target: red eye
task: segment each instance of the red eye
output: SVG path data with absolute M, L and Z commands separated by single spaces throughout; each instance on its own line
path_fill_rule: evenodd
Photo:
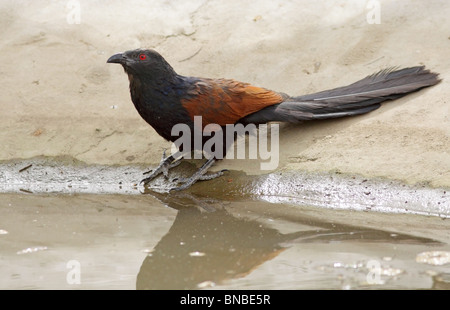
M 146 60 L 147 56 L 144 54 L 140 54 L 139 57 L 140 60 Z

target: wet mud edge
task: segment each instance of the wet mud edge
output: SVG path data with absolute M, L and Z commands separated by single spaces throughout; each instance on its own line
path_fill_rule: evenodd
M 324 208 L 395 213 L 420 214 L 445 218 L 450 218 L 450 188 L 431 188 L 426 184 L 406 184 L 400 181 L 377 178 L 367 178 L 357 175 L 349 175 L 338 172 L 316 173 L 300 171 L 278 171 L 262 175 L 248 175 L 244 172 L 231 170 L 218 179 L 198 183 L 188 190 L 190 194 L 224 200 L 236 201 L 249 200 L 260 200 L 273 203 L 287 203 L 293 205 L 304 205 Z M 169 179 L 159 176 L 145 188 L 138 184 L 148 167 L 141 165 L 116 166 L 102 165 L 89 165 L 70 157 L 37 157 L 29 159 L 18 159 L 0 162 L 0 193 L 50 194 L 107 194 L 140 195 L 153 191 L 165 192 L 178 184 L 171 180 L 180 177 L 186 177 L 196 169 L 196 161 L 187 161 L 170 171 Z

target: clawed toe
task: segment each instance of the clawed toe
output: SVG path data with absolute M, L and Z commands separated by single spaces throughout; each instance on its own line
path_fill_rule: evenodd
M 170 191 L 180 191 L 188 188 L 192 185 L 198 181 L 211 180 L 221 176 L 228 170 L 224 169 L 218 172 L 209 174 L 205 174 L 208 170 L 216 161 L 214 158 L 210 158 L 203 164 L 201 168 L 196 171 L 191 177 L 187 178 L 174 178 L 171 182 L 182 183 L 180 186 L 170 189 Z M 158 175 L 163 174 L 166 179 L 169 179 L 169 170 L 181 164 L 181 160 L 176 160 L 180 158 L 175 157 L 175 154 L 168 157 L 165 156 L 165 150 L 159 165 L 156 169 L 145 172 L 144 175 L 149 174 L 149 176 L 140 181 L 140 184 L 146 185 L 152 180 L 158 176 Z
M 156 169 L 145 172 L 144 175 L 149 174 L 151 174 L 147 177 L 140 181 L 140 184 L 144 184 L 144 186 L 146 185 L 152 180 L 160 174 L 162 173 L 165 177 L 167 180 L 168 178 L 168 173 L 170 169 L 175 167 L 179 165 L 181 162 L 181 160 L 176 161 L 176 159 L 173 155 L 166 157 L 166 152 L 164 149 L 163 153 L 162 158 L 159 165 Z
M 225 169 L 215 173 L 209 174 L 205 174 L 210 167 L 215 163 L 215 159 L 214 158 L 210 158 L 204 165 L 189 178 L 177 178 L 173 179 L 174 182 L 183 183 L 183 184 L 177 187 L 170 189 L 170 191 L 180 191 L 188 188 L 198 181 L 211 180 L 223 175 L 224 172 L 228 170 Z
M 143 183 L 144 186 L 148 184 L 153 178 L 145 178 L 141 180 L 139 184 L 140 185 L 142 185 Z

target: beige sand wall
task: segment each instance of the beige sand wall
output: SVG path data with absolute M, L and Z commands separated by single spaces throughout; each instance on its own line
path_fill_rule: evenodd
M 422 182 L 435 186 L 450 186 L 450 59 L 450 2 L 446 0 L 380 1 L 381 24 L 367 23 L 368 1 L 275 1 L 271 0 L 249 1 L 55 1 L 46 0 L 30 1 L 3 0 L 0 6 L 0 160 L 38 156 L 68 155 L 89 163 L 115 164 L 158 163 L 163 146 L 169 146 L 138 115 L 129 98 L 127 77 L 119 66 L 106 64 L 106 59 L 114 53 L 139 47 L 156 48 L 180 74 L 197 76 L 233 78 L 294 95 L 298 95 L 344 85 L 386 67 L 424 65 L 442 74 L 443 82 L 437 86 L 386 104 L 382 108 L 367 115 L 348 119 L 282 126 L 280 143 L 281 159 L 279 169 L 334 171 L 398 179 L 413 183 Z M 217 167 L 260 173 L 257 161 L 222 161 Z M 79 3 L 79 16 L 75 15 L 70 5 Z

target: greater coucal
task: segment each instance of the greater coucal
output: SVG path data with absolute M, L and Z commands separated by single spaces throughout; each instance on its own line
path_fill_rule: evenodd
M 111 56 L 106 62 L 121 64 L 129 77 L 131 98 L 141 117 L 157 131 L 165 139 L 173 142 L 180 137 L 171 135 L 172 127 L 178 124 L 185 124 L 192 128 L 194 127 L 194 116 L 202 116 L 202 125 L 217 124 L 223 128 L 228 124 L 260 124 L 270 122 L 294 122 L 335 118 L 363 114 L 379 108 L 381 102 L 398 98 L 422 88 L 437 84 L 439 80 L 438 75 L 420 66 L 398 70 L 386 69 L 365 78 L 350 85 L 303 96 L 292 96 L 230 79 L 214 79 L 182 76 L 178 74 L 160 54 L 153 50 L 137 49 Z M 169 169 L 177 165 L 184 154 L 192 150 L 181 150 L 162 159 L 160 165 L 146 178 L 141 181 L 145 185 L 161 173 L 167 177 Z M 173 189 L 180 190 L 187 188 L 199 180 L 207 180 L 222 175 L 222 171 L 214 174 L 205 174 L 218 158 L 210 157 L 200 169 L 180 186 Z M 230 146 L 223 142 L 224 149 Z M 203 144 L 208 139 L 203 137 Z

